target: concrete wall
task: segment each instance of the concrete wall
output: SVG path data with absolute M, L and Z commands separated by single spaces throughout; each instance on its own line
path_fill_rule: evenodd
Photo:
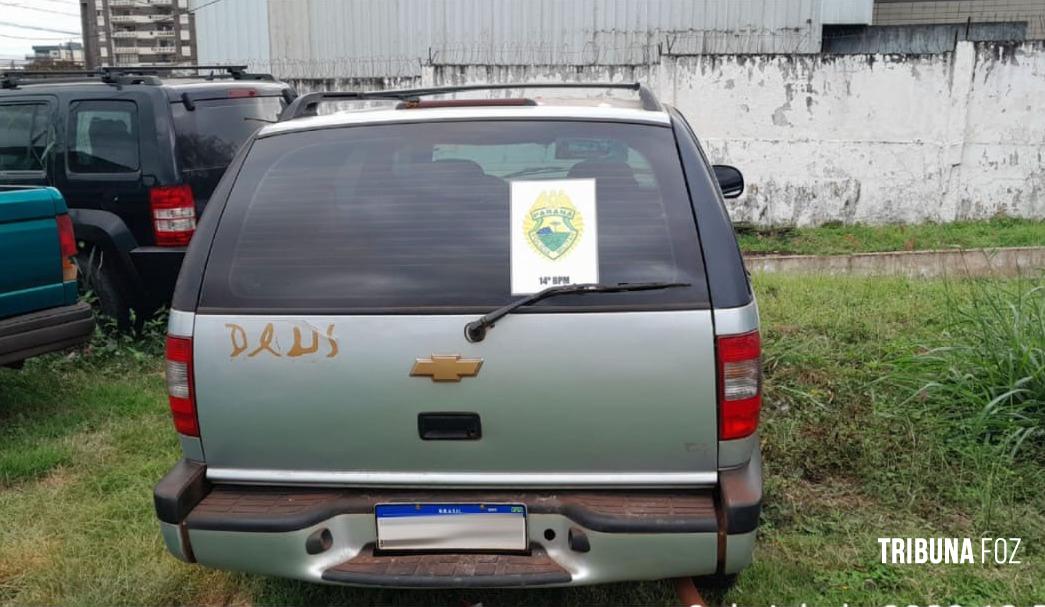
M 387 87 L 527 81 L 644 81 L 664 100 L 678 107 L 693 125 L 713 162 L 737 165 L 745 174 L 749 186 L 743 197 L 729 202 L 733 220 L 764 224 L 814 225 L 831 221 L 872 223 L 948 221 L 1005 215 L 1045 219 L 1045 41 L 1014 44 L 959 42 L 956 52 L 921 56 L 846 55 L 666 56 L 653 66 L 428 66 L 418 78 L 387 81 Z M 381 88 L 383 81 L 298 81 L 299 88 Z
M 1027 40 L 1027 22 L 995 22 L 993 23 L 904 25 L 842 26 L 825 27 L 822 38 L 822 52 L 829 54 L 926 54 L 953 52 L 958 41 L 999 41 L 1006 42 Z
M 658 89 L 693 122 L 712 159 L 742 167 L 752 187 L 731 209 L 734 218 L 764 224 L 812 225 L 828 221 L 880 223 L 984 218 L 999 214 L 1045 219 L 1045 43 L 1002 44 L 960 42 L 955 53 L 920 56 L 849 55 L 679 58 L 664 70 Z

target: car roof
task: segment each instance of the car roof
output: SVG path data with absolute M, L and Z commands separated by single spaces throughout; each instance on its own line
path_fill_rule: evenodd
M 499 119 L 565 119 L 633 122 L 663 125 L 670 125 L 670 117 L 667 111 L 646 110 L 636 101 L 607 98 L 572 99 L 568 98 L 535 98 L 536 105 L 483 105 L 481 99 L 476 100 L 475 106 L 436 107 L 397 109 L 398 101 L 367 101 L 368 107 L 337 112 L 325 115 L 292 119 L 263 127 L 257 134 L 259 138 L 288 133 L 320 129 L 383 123 Z
M 16 88 L 0 89 L 0 95 L 35 94 L 68 91 L 93 91 L 156 90 L 165 91 L 171 100 L 177 100 L 182 93 L 202 93 L 233 89 L 256 89 L 260 95 L 279 95 L 288 85 L 282 82 L 266 80 L 240 80 L 228 79 L 208 80 L 203 78 L 197 79 L 172 78 L 163 80 L 161 84 L 118 84 L 103 82 L 97 79 L 85 80 L 74 82 L 56 82 L 38 81 L 19 83 Z
M 19 83 L 17 87 L 0 89 L 0 95 L 34 94 L 67 91 L 78 91 L 89 90 L 94 91 L 111 89 L 116 91 L 116 86 L 102 82 L 98 80 L 85 80 L 76 82 L 46 82 L 44 81 Z M 158 88 L 153 85 L 149 85 L 154 88 Z

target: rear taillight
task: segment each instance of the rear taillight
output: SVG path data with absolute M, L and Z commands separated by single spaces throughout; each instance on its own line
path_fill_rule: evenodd
M 190 185 L 185 185 L 154 187 L 150 189 L 150 202 L 156 246 L 184 246 L 189 243 L 196 227 L 195 201 Z
M 77 273 L 77 269 L 73 259 L 77 253 L 77 246 L 72 221 L 68 214 L 61 214 L 56 217 L 63 273 L 63 281 L 71 281 L 76 280 Z
M 761 401 L 761 348 L 759 332 L 755 331 L 749 333 L 717 337 L 717 349 L 719 426 L 719 440 L 729 440 L 741 438 L 751 435 L 757 430 Z
M 196 412 L 193 381 L 193 371 L 192 338 L 168 336 L 166 340 L 166 380 L 169 402 L 175 427 L 179 433 L 191 436 L 199 436 L 199 429 Z

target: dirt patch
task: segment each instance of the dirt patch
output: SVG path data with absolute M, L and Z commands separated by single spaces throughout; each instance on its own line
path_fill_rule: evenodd
M 202 607 L 250 607 L 254 604 L 248 593 L 243 589 L 228 583 L 228 575 L 221 573 L 212 573 L 202 586 L 203 590 L 195 595 L 191 602 Z
M 49 490 L 63 490 L 76 480 L 76 477 L 70 469 L 64 466 L 59 466 L 51 471 L 45 476 L 38 481 L 38 485 Z
M 31 572 L 43 570 L 51 566 L 52 557 L 57 550 L 58 543 L 54 538 L 34 537 L 14 544 L 0 547 L 0 589 L 5 586 L 13 586 L 16 579 Z
M 816 483 L 801 479 L 783 488 L 783 497 L 801 510 L 827 510 L 851 512 L 869 507 L 867 496 L 860 491 L 858 481 L 837 477 L 829 477 L 820 482 Z

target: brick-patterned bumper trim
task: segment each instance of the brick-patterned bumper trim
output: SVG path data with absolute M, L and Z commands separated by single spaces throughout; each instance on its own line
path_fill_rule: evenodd
M 186 522 L 190 529 L 229 531 L 281 532 L 302 529 L 342 514 L 371 514 L 378 503 L 489 503 L 500 502 L 525 504 L 531 514 L 562 514 L 587 529 L 610 533 L 693 533 L 718 531 L 713 497 L 711 490 L 675 491 L 634 490 L 618 491 L 502 492 L 441 490 L 437 491 L 342 489 L 317 489 L 217 485 L 188 515 Z

